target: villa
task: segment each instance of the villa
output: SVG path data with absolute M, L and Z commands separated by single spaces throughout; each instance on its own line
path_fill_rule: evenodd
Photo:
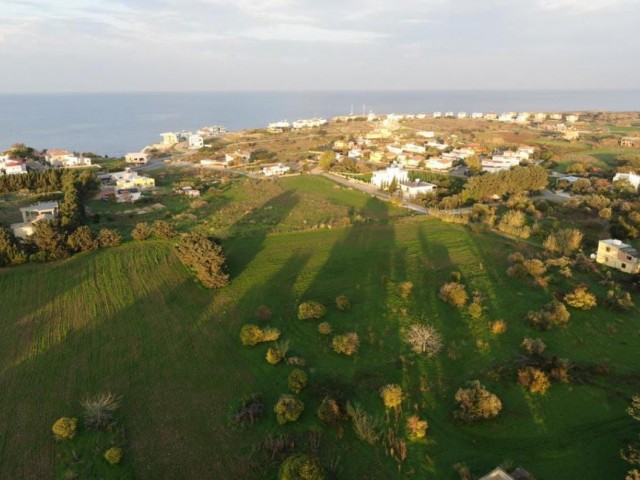
M 274 122 L 269 124 L 267 127 L 268 132 L 273 133 L 282 133 L 287 130 L 291 129 L 291 124 L 286 120 L 284 121 Z
M 478 112 L 474 112 L 471 114 L 471 118 L 474 119 L 482 119 L 483 117 L 483 113 Z
M 619 240 L 613 239 L 608 239 L 599 241 L 596 257 L 596 262 L 619 270 L 628 273 L 636 274 L 640 272 L 640 253 L 634 248 L 627 244 L 623 243 Z
M 508 170 L 515 166 L 519 165 L 522 158 L 513 152 L 504 152 L 503 154 L 499 154 L 495 155 L 490 159 L 486 159 L 482 160 L 482 170 L 486 172 L 493 173 L 500 172 L 498 171 Z
M 285 174 L 290 171 L 290 167 L 286 166 L 282 164 L 278 164 L 278 165 L 266 167 L 262 167 L 262 174 L 268 177 L 280 176 Z
M 468 117 L 466 116 L 468 116 L 466 112 L 460 112 L 457 114 L 457 118 L 460 119 L 464 119 Z
M 153 178 L 140 175 L 135 171 L 133 171 L 129 168 L 127 168 L 123 171 L 119 172 L 114 172 L 97 176 L 100 180 L 109 184 L 113 184 L 117 188 L 123 189 L 138 188 L 142 190 L 150 189 L 155 187 L 155 181 Z
M 575 123 L 579 120 L 579 116 L 574 114 L 564 116 L 567 123 Z
M 496 120 L 498 117 L 496 113 L 491 112 L 489 113 L 488 113 L 483 117 L 487 120 Z
M 502 113 L 498 118 L 499 121 L 502 122 L 512 122 L 513 120 L 513 114 L 511 113 Z
M 74 167 L 91 166 L 92 163 L 90 158 L 74 155 L 66 150 L 54 149 L 47 152 L 44 159 L 53 167 Z
M 622 181 L 626 181 L 633 186 L 637 192 L 640 185 L 640 175 L 638 175 L 633 172 L 628 173 L 617 173 L 613 178 L 613 182 Z
M 10 159 L 8 155 L 3 155 L 5 156 L 0 156 L 0 175 L 8 175 L 23 174 L 28 173 L 26 166 L 23 162 L 11 159 Z
M 125 162 L 128 164 L 143 165 L 148 163 L 150 155 L 145 152 L 138 152 L 136 153 L 129 153 L 125 155 Z
M 414 181 L 400 182 L 400 188 L 402 193 L 405 198 L 412 199 L 417 197 L 421 195 L 432 193 L 436 190 L 437 186 L 433 184 L 420 181 L 419 179 Z
M 293 128 L 296 129 L 311 128 L 318 127 L 328 124 L 327 120 L 323 118 L 314 118 L 310 119 L 300 120 L 293 122 Z
M 412 153 L 421 154 L 425 154 L 426 152 L 426 147 L 423 145 L 419 145 L 411 143 L 402 146 L 402 151 Z
M 399 184 L 410 181 L 408 173 L 400 164 L 395 163 L 383 170 L 374 171 L 371 179 L 371 183 L 380 189 L 388 187 L 394 180 Z
M 432 157 L 427 160 L 425 166 L 428 169 L 440 171 L 446 171 L 450 170 L 453 166 L 453 159 L 449 158 L 450 159 L 439 157 Z
M 229 154 L 230 153 L 225 154 L 225 162 L 227 165 L 232 164 L 242 164 L 249 163 L 251 158 L 251 154 L 245 151 L 237 150 L 236 152 Z
M 546 120 L 547 116 L 547 114 L 545 113 L 535 113 L 534 116 L 534 120 L 537 122 L 542 122 Z
M 45 220 L 54 220 L 58 212 L 59 206 L 57 202 L 47 202 L 33 205 L 29 207 L 20 208 L 23 220 L 23 222 L 11 225 L 15 237 L 24 239 L 32 235 L 35 231 L 35 225 L 39 222 Z

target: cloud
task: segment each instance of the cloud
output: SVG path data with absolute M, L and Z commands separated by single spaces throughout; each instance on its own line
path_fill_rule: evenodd
M 369 31 L 329 29 L 306 24 L 287 24 L 283 23 L 259 27 L 241 32 L 237 36 L 251 39 L 265 41 L 313 42 L 348 44 L 358 44 L 369 43 L 373 41 L 388 37 L 388 34 Z
M 538 3 L 541 8 L 548 10 L 572 10 L 578 13 L 589 12 L 620 7 L 626 4 L 639 4 L 639 0 L 539 0 Z

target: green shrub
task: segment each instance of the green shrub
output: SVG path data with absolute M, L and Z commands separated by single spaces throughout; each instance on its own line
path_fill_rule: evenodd
M 358 351 L 359 343 L 359 339 L 358 334 L 354 332 L 349 333 L 340 335 L 336 335 L 332 340 L 332 345 L 335 352 L 350 356 L 354 355 Z
M 316 459 L 305 454 L 296 454 L 286 459 L 281 465 L 278 480 L 324 480 L 325 476 L 324 471 Z
M 67 239 L 67 243 L 71 250 L 77 252 L 84 252 L 94 250 L 99 246 L 94 233 L 88 226 L 80 226 L 69 235 Z
M 61 441 L 74 438 L 76 434 L 77 428 L 77 424 L 78 420 L 75 418 L 61 417 L 54 423 L 52 427 L 52 431 L 56 439 Z
M 104 452 L 104 457 L 108 463 L 112 465 L 116 465 L 120 463 L 121 459 L 122 459 L 123 453 L 122 449 L 118 447 L 112 447 Z
M 302 320 L 313 319 L 318 319 L 324 316 L 326 312 L 325 307 L 321 304 L 317 302 L 313 301 L 309 301 L 303 303 L 299 305 L 298 310 L 298 318 Z
M 274 411 L 276 415 L 277 422 L 281 425 L 290 422 L 296 422 L 304 410 L 304 403 L 292 395 L 286 394 L 282 394 L 274 407 Z
M 568 311 L 563 303 L 556 300 L 554 300 L 546 305 L 539 311 L 531 311 L 528 313 L 527 320 L 530 325 L 541 330 L 548 330 L 557 325 L 566 325 L 570 319 L 570 312 Z
M 84 425 L 90 428 L 105 428 L 111 425 L 114 420 L 114 412 L 119 408 L 119 398 L 111 393 L 105 393 L 83 401 L 82 406 L 84 410 Z
M 201 233 L 191 233 L 184 236 L 181 241 L 176 247 L 176 252 L 178 257 L 182 263 L 192 269 L 199 281 L 207 288 L 219 288 L 229 283 L 229 275 L 224 271 L 226 260 L 221 246 L 213 242 L 205 235 Z
M 288 377 L 288 386 L 291 391 L 296 394 L 300 392 L 306 386 L 308 378 L 306 373 L 300 369 L 295 369 L 291 371 Z
M 335 301 L 337 309 L 341 311 L 347 311 L 349 310 L 351 306 L 349 298 L 343 295 L 339 295 L 341 296 L 336 297 Z

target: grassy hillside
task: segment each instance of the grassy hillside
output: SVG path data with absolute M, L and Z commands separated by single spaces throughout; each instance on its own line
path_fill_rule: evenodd
M 61 415 L 78 415 L 78 401 L 88 395 L 109 390 L 124 396 L 122 410 L 131 444 L 124 454 L 140 478 L 275 478 L 277 464 L 268 462 L 259 469 L 249 461 L 252 445 L 270 434 L 322 429 L 314 413 L 326 389 L 338 389 L 373 413 L 384 415 L 378 392 L 379 386 L 398 382 L 409 395 L 403 407 L 407 415 L 417 409 L 430 425 L 426 441 L 411 443 L 402 474 L 381 449 L 358 442 L 348 424 L 341 439 L 336 431 L 324 430 L 320 456 L 325 464 L 339 458 L 340 478 L 458 478 L 452 465 L 462 462 L 479 475 L 506 461 L 523 466 L 544 479 L 621 478 L 626 469 L 617 452 L 634 427 L 624 412 L 630 394 L 638 388 L 637 341 L 640 332 L 636 312 L 612 314 L 603 308 L 574 314 L 569 328 L 540 333 L 523 324 L 523 315 L 549 301 L 552 293 L 506 277 L 506 256 L 513 246 L 504 239 L 474 234 L 464 228 L 426 219 L 410 218 L 346 228 L 243 237 L 226 241 L 233 284 L 215 293 L 198 287 L 165 243 L 146 242 L 78 256 L 61 264 L 20 268 L 0 273 L 2 308 L 0 324 L 0 478 L 53 479 L 54 447 L 49 426 Z M 280 394 L 287 392 L 287 375 L 294 367 L 268 364 L 264 358 L 267 346 L 242 347 L 237 337 L 241 324 L 253 321 L 255 308 L 264 304 L 274 311 L 271 321 L 291 343 L 290 353 L 308 360 L 309 387 L 299 395 L 307 406 L 299 424 L 278 427 L 271 409 Z M 584 384 L 564 385 L 554 383 L 545 397 L 532 396 L 516 385 L 512 362 L 521 352 L 519 344 L 524 336 L 539 336 L 547 343 L 548 353 L 589 366 L 607 366 L 611 373 L 591 376 Z M 454 392 L 468 379 L 479 379 L 502 398 L 504 408 L 498 420 L 468 427 L 451 419 Z M 334 332 L 357 331 L 361 340 L 360 353 L 351 359 L 332 352 L 328 339 L 317 334 L 317 323 L 296 319 L 296 305 L 307 298 L 325 303 Z M 460 271 L 469 290 L 486 294 L 488 312 L 478 321 L 439 301 L 436 291 L 454 269 Z M 442 332 L 447 346 L 444 353 L 432 361 L 415 357 L 400 340 L 400 328 L 417 318 L 425 318 Z M 227 427 L 229 405 L 252 391 L 265 394 L 268 414 L 254 429 L 240 432 Z M 489 333 L 488 322 L 500 318 L 509 321 L 509 332 L 498 337 Z M 347 313 L 336 311 L 332 300 L 341 293 L 349 296 L 354 307 Z M 399 281 L 413 281 L 413 295 L 406 301 L 397 293 Z M 384 206 L 370 199 L 358 209 L 374 209 L 378 218 L 384 220 Z

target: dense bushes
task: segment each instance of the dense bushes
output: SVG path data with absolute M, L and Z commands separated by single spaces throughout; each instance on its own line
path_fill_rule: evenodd
M 454 413 L 454 418 L 466 422 L 470 422 L 494 418 L 499 414 L 502 408 L 502 404 L 499 398 L 494 394 L 488 391 L 478 380 L 467 382 L 465 387 L 458 390 L 455 395 L 455 399 L 458 404 L 458 408 Z
M 102 228 L 99 232 L 97 239 L 99 246 L 103 248 L 114 247 L 119 246 L 122 240 L 121 235 L 116 231 L 112 229 L 106 228 Z
M 74 438 L 76 434 L 77 428 L 77 424 L 78 420 L 75 418 L 61 417 L 53 424 L 52 429 L 53 434 L 56 439 L 61 441 Z
M 580 285 L 571 292 L 564 296 L 564 299 L 567 304 L 575 308 L 583 310 L 588 310 L 593 308 L 597 306 L 597 301 L 595 295 L 589 292 L 586 285 Z
M 576 229 L 560 229 L 550 234 L 544 241 L 543 245 L 546 250 L 554 254 L 558 254 L 564 256 L 568 256 L 570 255 L 579 249 L 583 238 L 583 235 L 581 231 Z
M 327 335 L 331 334 L 332 330 L 330 323 L 326 322 L 321 322 L 318 326 L 318 332 L 323 335 Z
M 248 346 L 254 346 L 260 343 L 278 340 L 280 336 L 280 331 L 276 328 L 267 327 L 263 328 L 253 324 L 246 324 L 241 328 L 240 335 L 240 339 L 243 345 Z
M 92 230 L 86 226 L 80 226 L 68 236 L 67 243 L 71 250 L 75 252 L 82 252 L 94 250 L 100 246 Z
M 340 335 L 336 335 L 332 340 L 332 345 L 335 352 L 350 356 L 354 355 L 357 351 L 359 346 L 359 339 L 358 334 L 354 332 L 344 334 Z
M 160 220 L 156 220 L 153 225 L 152 230 L 153 236 L 160 239 L 165 239 L 167 240 L 173 238 L 176 234 L 174 227 L 168 222 Z
M 467 303 L 468 299 L 468 295 L 465 289 L 463 284 L 456 282 L 450 282 L 443 285 L 440 290 L 439 295 L 440 298 L 447 303 L 458 308 L 463 306 Z
M 381 420 L 370 415 L 358 404 L 347 403 L 347 412 L 352 421 L 354 432 L 360 440 L 371 445 L 375 445 L 380 436 L 381 424 Z
M 518 370 L 518 380 L 521 385 L 528 389 L 531 393 L 544 395 L 550 386 L 551 385 L 547 374 L 543 371 L 534 367 L 526 367 Z
M 176 247 L 176 251 L 179 258 L 185 265 L 189 267 L 195 272 L 196 276 L 205 287 L 210 288 L 219 288 L 228 284 L 229 280 L 228 274 L 224 272 L 225 261 L 225 257 L 221 246 L 213 242 L 202 233 L 190 233 L 182 238 L 180 242 Z
M 304 454 L 296 454 L 286 459 L 281 465 L 278 480 L 325 480 L 325 475 L 323 469 L 315 458 Z
M 274 407 L 274 411 L 276 415 L 277 422 L 281 425 L 290 422 L 296 422 L 304 410 L 304 403 L 293 396 L 288 394 L 282 394 Z
M 516 194 L 528 191 L 538 191 L 546 188 L 548 179 L 547 171 L 541 166 L 536 165 L 529 167 L 516 167 L 509 170 L 496 173 L 477 176 L 470 178 L 461 194 L 464 201 L 471 199 L 478 201 L 483 200 L 492 196 L 496 195 L 501 197 L 506 194 Z
M 570 314 L 563 303 L 556 300 L 553 301 L 545 305 L 540 311 L 531 311 L 528 313 L 527 320 L 532 327 L 542 330 L 550 330 L 553 326 L 566 325 L 570 319 Z
M 324 306 L 317 302 L 313 301 L 309 301 L 303 303 L 299 305 L 298 310 L 298 318 L 302 320 L 314 319 L 318 319 L 322 317 L 326 314 L 326 310 Z

